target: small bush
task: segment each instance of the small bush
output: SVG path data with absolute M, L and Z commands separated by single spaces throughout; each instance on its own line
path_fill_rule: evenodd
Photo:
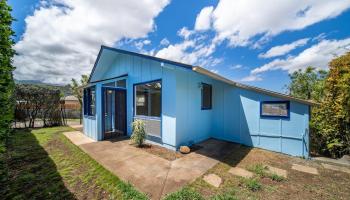
M 192 189 L 186 187 L 182 189 L 165 197 L 165 200 L 204 200 L 204 199 L 199 193 Z
M 260 190 L 262 186 L 257 179 L 247 179 L 245 182 L 246 187 L 250 189 L 252 191 L 256 191 Z
M 135 120 L 132 124 L 132 133 L 131 138 L 134 143 L 138 146 L 141 147 L 143 145 L 146 138 L 146 133 L 144 127 L 144 122 L 140 120 Z

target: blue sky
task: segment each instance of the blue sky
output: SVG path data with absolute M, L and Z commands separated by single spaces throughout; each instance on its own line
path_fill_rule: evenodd
M 40 1 L 36 0 L 8 0 L 13 9 L 13 15 L 17 20 L 13 25 L 16 35 L 15 39 L 16 43 L 15 48 L 18 54 L 13 60 L 16 67 L 15 79 L 39 80 L 45 82 L 59 84 L 69 83 L 70 79 L 90 72 L 100 45 L 112 46 L 204 67 L 214 72 L 239 82 L 280 92 L 285 92 L 284 86 L 289 82 L 288 74 L 299 69 L 304 69 L 310 65 L 320 69 L 327 69 L 327 63 L 333 58 L 350 50 L 350 1 L 286 1 L 282 4 L 275 0 L 260 1 L 256 0 L 231 1 L 227 0 L 216 1 L 204 0 L 173 1 L 165 0 L 144 1 L 140 0 L 121 1 L 103 0 L 99 1 L 81 0 Z

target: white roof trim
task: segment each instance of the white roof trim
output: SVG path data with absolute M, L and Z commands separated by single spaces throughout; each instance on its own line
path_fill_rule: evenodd
M 226 83 L 230 85 L 244 89 L 250 90 L 262 93 L 268 95 L 274 96 L 279 98 L 286 99 L 290 100 L 309 105 L 315 105 L 316 103 L 312 101 L 302 99 L 293 97 L 292 96 L 276 92 L 251 86 L 242 84 L 231 80 L 217 74 L 198 66 L 196 66 L 192 68 L 193 70 L 194 71 L 204 75 L 208 76 L 212 78 Z

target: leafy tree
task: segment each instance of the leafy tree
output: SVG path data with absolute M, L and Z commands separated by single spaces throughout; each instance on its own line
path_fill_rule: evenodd
M 13 19 L 10 13 L 12 9 L 7 4 L 7 0 L 0 0 L 0 115 L 1 113 L 0 122 L 0 181 L 4 181 L 6 178 L 6 168 L 5 163 L 1 162 L 4 160 L 1 158 L 4 154 L 5 150 L 5 141 L 10 131 L 10 128 L 13 117 L 14 102 L 12 98 L 13 96 L 14 84 L 13 75 L 12 73 L 14 69 L 12 65 L 12 58 L 15 52 L 12 48 L 14 43 L 11 38 L 14 34 L 11 28 L 11 26 Z
M 73 95 L 78 98 L 79 103 L 81 108 L 80 111 L 80 125 L 82 121 L 82 107 L 83 101 L 82 103 L 83 95 L 83 91 L 82 87 L 88 84 L 88 79 L 89 79 L 88 75 L 82 75 L 81 78 L 80 83 L 75 79 L 73 77 L 72 82 L 70 85 Z
M 348 53 L 331 61 L 329 65 L 330 68 L 328 76 L 325 83 L 325 95 L 324 99 L 319 107 L 315 109 L 315 113 L 313 122 L 313 126 L 317 132 L 316 133 L 321 142 L 322 150 L 321 148 L 322 153 L 326 153 L 334 157 L 339 157 L 345 154 L 350 154 L 350 51 Z
M 324 95 L 324 88 L 325 80 L 327 76 L 327 72 L 323 70 L 316 71 L 314 67 L 309 67 L 304 71 L 300 70 L 300 69 L 289 75 L 291 80 L 291 83 L 287 87 L 289 91 L 290 95 L 300 98 L 308 100 L 313 100 L 317 102 L 321 101 Z
M 299 70 L 290 75 L 291 81 L 290 85 L 288 87 L 290 95 L 301 98 L 317 102 L 319 104 L 312 107 L 310 125 L 311 149 L 315 152 L 332 156 L 333 157 L 339 157 L 350 152 L 350 53 L 347 54 L 331 61 L 329 65 L 329 72 L 321 71 L 316 71 L 314 68 L 310 67 L 303 71 Z
M 36 119 L 40 118 L 43 122 L 43 127 L 61 125 L 63 124 L 62 117 L 60 100 L 60 96 L 61 92 L 59 90 L 45 86 L 28 84 L 17 84 L 15 92 L 16 103 L 15 112 L 15 117 L 16 121 L 24 123 L 25 127 L 34 128 Z M 28 122 L 28 126 L 27 125 L 27 120 Z

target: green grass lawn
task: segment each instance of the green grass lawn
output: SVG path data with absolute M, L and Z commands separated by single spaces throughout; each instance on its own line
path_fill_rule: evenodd
M 145 195 L 139 192 L 129 184 L 125 183 L 104 168 L 73 144 L 60 133 L 73 130 L 67 127 L 56 127 L 54 128 L 45 128 L 29 130 L 23 129 L 16 130 L 10 139 L 7 153 L 4 159 L 7 162 L 9 170 L 9 177 L 4 185 L 0 185 L 0 195 L 1 199 L 148 199 Z
M 8 180 L 4 181 L 0 180 L 0 199 L 148 199 L 145 195 L 139 192 L 131 185 L 124 182 L 107 170 L 86 154 L 78 147 L 71 143 L 62 133 L 73 129 L 66 127 L 54 127 L 56 128 L 22 129 L 15 130 L 10 139 L 6 156 L 0 156 L 0 162 L 7 163 L 9 171 Z M 213 173 L 221 177 L 223 182 L 219 188 L 215 188 L 209 185 L 200 177 L 180 190 L 165 197 L 164 200 L 200 200 L 204 199 L 217 200 L 252 199 L 348 199 L 350 193 L 349 174 L 319 168 L 320 176 L 315 176 L 291 170 L 290 165 L 296 158 L 257 149 L 252 149 L 245 147 L 237 147 L 238 149 L 223 159 L 205 174 Z M 234 176 L 228 172 L 231 166 L 238 166 L 249 170 L 255 174 L 253 178 L 247 179 Z M 269 164 L 273 166 L 288 169 L 288 179 L 267 172 L 263 164 Z

